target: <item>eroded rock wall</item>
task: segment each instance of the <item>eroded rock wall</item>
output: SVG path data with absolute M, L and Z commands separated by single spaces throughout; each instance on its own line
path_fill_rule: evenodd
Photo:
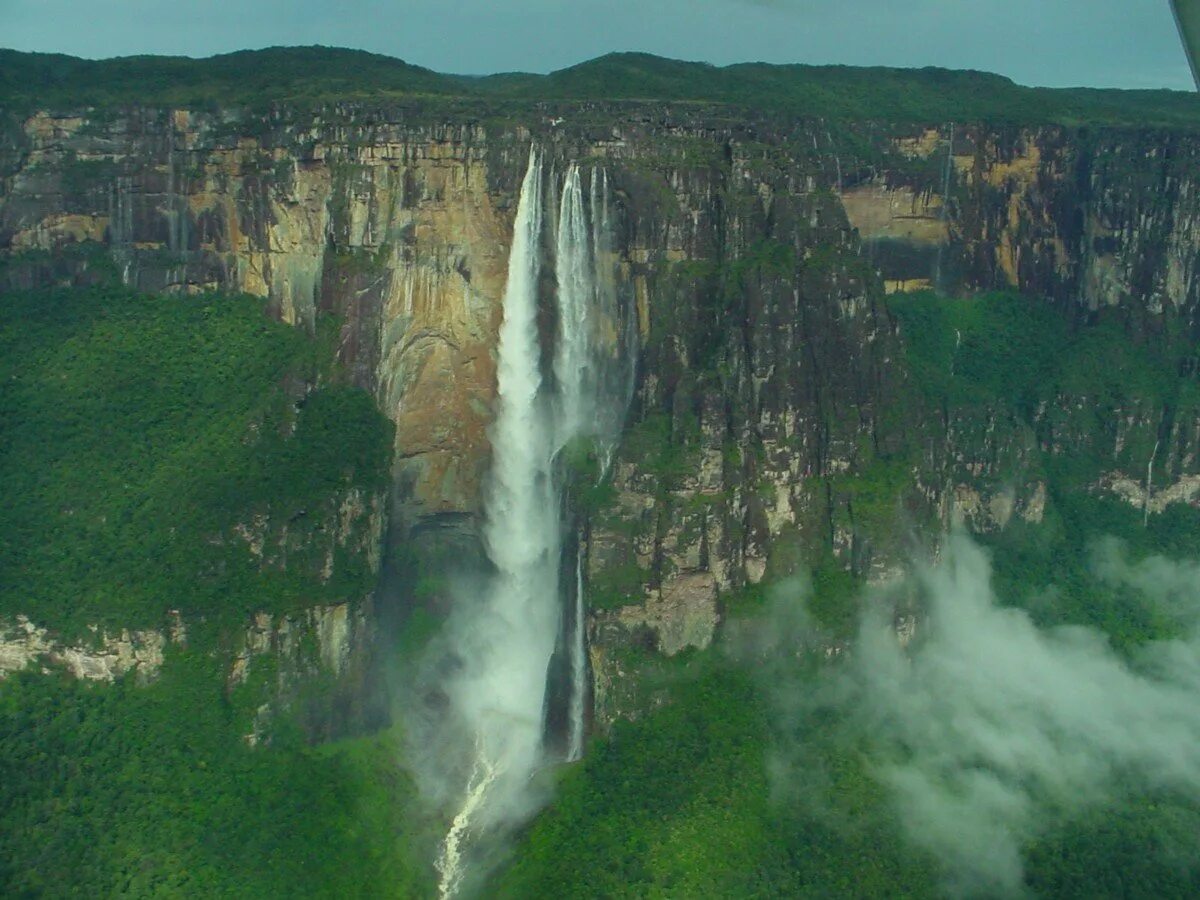
M 892 289 L 940 283 L 948 291 L 1011 287 L 1051 298 L 1081 314 L 1109 307 L 1121 307 L 1141 335 L 1157 335 L 1168 319 L 1196 336 L 1200 306 L 1200 184 L 1197 180 L 1200 151 L 1192 134 L 1151 129 L 989 128 L 948 124 L 935 128 L 911 130 L 874 145 L 874 153 L 850 155 L 844 189 L 847 211 Z
M 416 109 L 277 109 L 261 115 L 170 110 L 32 117 L 9 128 L 0 161 L 0 248 L 10 259 L 0 276 L 10 284 L 91 279 L 110 260 L 125 283 L 149 290 L 237 289 L 267 298 L 279 317 L 305 327 L 323 310 L 342 317 L 337 355 L 397 425 L 390 549 L 460 565 L 478 551 L 476 534 L 495 385 L 494 353 L 517 187 L 531 141 L 545 147 L 549 167 L 561 173 L 569 159 L 606 169 L 613 194 L 617 280 L 636 302 L 641 343 L 638 385 L 609 495 L 583 511 L 597 721 L 604 723 L 633 709 L 631 654 L 673 655 L 709 645 L 730 603 L 804 562 L 826 571 L 882 581 L 894 573 L 913 531 L 959 519 L 982 531 L 1041 518 L 1048 499 L 1038 454 L 1088 451 L 1114 460 L 1104 488 L 1134 501 L 1148 447 L 1163 443 L 1161 463 L 1181 502 L 1194 502 L 1200 420 L 1172 409 L 1091 409 L 1097 398 L 1068 392 L 1025 422 L 1000 409 L 925 411 L 914 426 L 911 380 L 902 363 L 904 335 L 887 307 L 886 292 L 930 286 L 965 293 L 1007 286 L 1060 303 L 1079 322 L 1102 307 L 1121 311 L 1131 339 L 1151 347 L 1173 335 L 1199 336 L 1197 148 L 1190 136 L 1160 131 L 991 128 L 947 124 L 918 128 L 780 121 L 728 110 L 628 104 L 527 108 L 502 116 Z

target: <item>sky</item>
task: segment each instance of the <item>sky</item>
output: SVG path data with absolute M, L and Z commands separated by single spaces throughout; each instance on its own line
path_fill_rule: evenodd
M 65 53 L 94 58 L 147 53 L 197 56 L 270 46 L 319 44 L 367 49 L 445 72 L 481 74 L 503 71 L 547 72 L 613 51 L 638 50 L 674 58 L 723 64 L 745 62 L 964 67 L 997 72 L 1029 85 L 1193 89 L 1168 0 L 0 0 L 0 46 L 21 50 Z

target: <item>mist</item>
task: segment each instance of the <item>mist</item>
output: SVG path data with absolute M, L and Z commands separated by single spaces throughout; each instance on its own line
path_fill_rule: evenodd
M 907 583 L 868 599 L 856 638 L 841 647 L 821 636 L 796 601 L 808 592 L 805 584 L 792 582 L 781 589 L 776 606 L 789 612 L 751 640 L 741 634 L 738 651 L 767 659 L 774 698 L 784 724 L 773 767 L 784 802 L 817 803 L 803 743 L 819 738 L 803 731 L 815 722 L 834 722 L 845 753 L 865 746 L 869 773 L 883 786 L 904 839 L 936 860 L 951 896 L 1013 896 L 1025 892 L 1024 850 L 1040 837 L 1132 797 L 1167 794 L 1186 802 L 1200 799 L 1200 566 L 1156 557 L 1133 563 L 1112 540 L 1095 546 L 1092 565 L 1098 578 L 1128 590 L 1131 602 L 1151 604 L 1177 626 L 1176 637 L 1145 643 L 1129 655 L 1118 654 L 1101 631 L 1082 627 L 1040 628 L 1024 610 L 1005 607 L 993 590 L 989 554 L 962 534 L 949 535 L 935 564 L 916 564 Z M 895 612 L 900 596 L 915 596 L 918 610 L 916 633 L 899 640 Z M 796 671 L 795 661 L 815 655 L 842 658 L 814 678 Z

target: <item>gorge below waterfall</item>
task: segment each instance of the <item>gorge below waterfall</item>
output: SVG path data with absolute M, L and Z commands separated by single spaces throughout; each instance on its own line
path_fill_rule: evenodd
M 636 343 L 631 305 L 619 310 L 608 231 L 610 199 L 603 170 L 592 169 L 586 198 L 580 166 L 570 163 L 560 186 L 535 145 L 521 185 L 508 268 L 498 349 L 498 397 L 484 510 L 484 544 L 492 569 L 478 596 L 460 598 L 448 626 L 451 653 L 458 662 L 444 687 L 449 702 L 445 721 L 434 726 L 437 744 L 469 747 L 466 759 L 444 756 L 459 767 L 445 778 L 467 772 L 461 800 L 436 862 L 443 898 L 456 895 L 476 846 L 528 816 L 540 802 L 532 781 L 543 766 L 577 759 L 582 752 L 588 691 L 582 566 L 584 549 L 563 491 L 567 470 L 564 453 L 590 453 L 608 461 L 630 396 Z M 543 353 L 538 325 L 545 248 L 552 247 L 554 332 L 552 352 Z M 557 691 L 549 690 L 557 673 Z

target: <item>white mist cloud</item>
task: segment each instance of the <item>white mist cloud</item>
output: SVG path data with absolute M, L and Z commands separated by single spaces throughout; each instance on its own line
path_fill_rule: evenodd
M 1023 877 L 1021 847 L 1052 824 L 1115 800 L 1126 792 L 1169 790 L 1200 799 L 1200 568 L 1156 558 L 1131 566 L 1111 544 L 1097 554 L 1099 574 L 1171 605 L 1185 629 L 1181 638 L 1146 645 L 1133 662 L 1121 658 L 1098 631 L 1077 627 L 1039 629 L 1024 611 L 1000 607 L 991 587 L 989 557 L 963 535 L 951 536 L 938 565 L 919 569 L 915 575 L 926 609 L 916 640 L 905 650 L 899 645 L 890 618 L 870 614 L 864 621 L 841 685 L 843 700 L 880 752 L 877 775 L 890 790 L 907 837 L 943 862 L 953 894 L 1019 893 Z

